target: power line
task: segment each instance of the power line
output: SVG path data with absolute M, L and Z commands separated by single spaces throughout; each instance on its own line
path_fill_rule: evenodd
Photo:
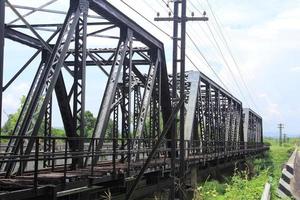
M 217 78 L 224 87 L 225 89 L 229 91 L 229 90 L 226 86 L 225 84 L 221 79 L 210 63 L 209 63 L 207 59 L 204 55 L 202 51 L 201 51 L 196 43 L 187 31 L 186 33 L 187 37 L 190 39 L 192 43 L 195 47 L 198 52 L 204 60 L 207 65 L 212 71 Z M 192 59 L 187 56 L 185 56 L 189 58 L 188 59 L 196 69 L 200 72 L 199 68 L 198 68 L 192 60 Z M 172 9 L 171 9 L 165 1 L 166 0 L 162 0 L 166 5 L 169 9 L 171 13 L 173 13 Z
M 240 94 L 242 98 L 246 101 L 246 99 L 241 89 L 233 72 L 231 69 L 231 68 L 228 63 L 227 60 L 224 55 L 220 46 L 217 41 L 215 36 L 212 31 L 208 23 L 206 23 L 206 24 L 213 39 L 221 56 L 221 57 L 223 60 L 233 79 L 236 86 L 237 87 Z M 202 12 L 191 2 L 190 2 L 193 7 L 200 13 Z
M 193 39 L 187 31 L 187 36 L 192 43 L 195 48 L 200 55 L 202 57 L 206 64 L 210 69 L 219 81 L 227 91 L 229 91 L 228 87 L 226 85 L 222 80 L 211 64 L 210 64 L 208 60 L 203 53 L 199 48 L 195 41 Z M 124 4 L 141 17 L 167 36 L 171 39 L 172 39 L 172 36 L 165 31 L 142 14 L 123 0 L 119 0 Z M 201 72 L 197 65 L 195 63 L 187 53 L 186 56 L 186 57 L 193 66 L 197 71 Z M 171 12 L 173 12 L 166 2 L 163 0 L 162 0 Z M 147 3 L 145 4 L 153 10 L 155 9 Z M 244 95 L 242 94 L 241 89 L 239 89 L 241 96 L 245 99 Z M 238 88 L 240 88 L 235 78 L 234 79 Z M 230 70 L 232 74 L 233 75 L 232 71 Z M 225 61 L 226 63 L 228 62 L 226 61 Z M 178 47 L 180 48 L 179 45 Z M 224 55 L 223 56 L 224 58 Z
M 204 34 L 206 38 L 209 42 L 214 48 L 209 48 L 212 49 L 216 50 L 218 48 L 216 46 L 208 35 L 208 34 L 205 30 L 200 24 L 201 23 L 196 23 L 201 30 Z M 191 26 L 190 27 L 192 30 L 192 32 L 196 33 L 197 36 L 197 31 L 195 30 L 193 26 Z
M 191 41 L 193 45 L 194 45 L 196 49 L 207 64 L 210 69 L 211 69 L 214 74 L 224 87 L 227 91 L 229 91 L 225 84 L 221 79 L 210 63 L 209 63 L 207 59 L 201 51 L 195 42 L 188 33 L 187 31 L 187 36 Z M 197 67 L 198 71 L 201 71 L 198 69 Z M 193 64 L 194 66 L 196 65 L 194 64 Z
M 170 38 L 172 38 L 172 36 L 166 32 L 150 20 L 148 19 L 142 14 L 131 6 L 125 2 L 123 1 L 125 0 L 120 0 L 120 1 L 133 11 L 145 20 L 155 27 L 160 31 Z
M 258 109 L 258 108 L 254 100 L 250 91 L 242 74 L 239 66 L 232 52 L 230 47 L 229 46 L 225 36 L 223 32 L 220 24 L 219 21 L 216 16 L 213 10 L 211 5 L 208 0 L 206 0 L 209 8 L 216 23 L 218 29 L 220 33 L 221 37 L 222 40 L 230 55 L 237 69 L 243 83 L 246 89 L 251 101 L 252 101 L 253 105 Z
M 172 36 L 163 30 L 158 26 L 151 21 L 146 17 L 134 8 L 125 2 L 123 1 L 125 0 L 120 0 L 121 2 L 137 14 L 148 22 L 171 39 L 172 39 Z M 196 48 L 199 53 L 206 63 L 208 67 L 209 67 L 220 82 L 224 87 L 227 91 L 228 89 L 217 73 L 213 68 L 204 55 L 200 50 L 194 41 L 192 41 L 193 44 Z M 187 54 L 186 53 L 186 57 L 196 69 L 197 71 L 201 72 L 197 66 Z M 187 32 L 187 36 L 188 36 L 190 40 L 191 38 L 190 36 Z M 148 3 L 147 6 L 153 9 Z M 169 9 L 171 10 L 170 7 Z
M 156 11 L 158 10 L 156 10 L 152 7 L 150 5 L 147 0 L 143 0 L 143 1 L 147 6 L 151 8 L 154 13 L 158 12 Z
M 208 23 L 207 24 L 207 25 L 211 35 L 212 35 L 212 37 L 216 44 L 222 58 L 224 62 L 232 77 L 238 89 L 240 94 L 244 100 L 246 100 L 245 96 L 244 96 L 242 91 L 237 81 L 236 77 L 235 77 L 233 72 L 226 59 L 222 51 L 220 46 L 217 41 Z
M 163 0 L 163 2 L 160 1 L 156 1 L 159 5 L 162 6 L 164 10 L 165 10 L 166 12 L 169 12 L 169 10 L 168 9 L 169 7 L 168 3 L 167 3 Z M 165 6 L 163 4 L 165 4 L 167 8 L 165 8 Z M 162 3 L 163 3 L 163 4 Z
M 208 36 L 204 30 L 204 28 L 203 30 L 201 26 L 198 27 L 201 27 L 202 31 L 205 33 L 206 39 L 207 37 L 209 41 L 214 48 L 212 49 L 216 49 L 214 50 L 218 51 L 216 50 L 217 48 L 210 38 L 209 36 L 208 38 Z M 196 32 L 192 26 L 190 27 L 192 30 L 192 32 Z M 194 43 L 193 46 L 196 46 L 196 44 L 194 40 L 191 42 Z M 223 85 L 225 87 L 226 87 L 224 83 Z M 198 44 L 197 47 L 195 48 L 198 48 Z M 216 52 L 217 54 L 219 53 L 217 52 Z M 217 57 L 219 57 L 218 54 Z M 227 88 L 226 90 L 228 90 Z M 191 35 L 190 36 L 191 38 Z M 219 80 L 220 82 L 220 79 Z

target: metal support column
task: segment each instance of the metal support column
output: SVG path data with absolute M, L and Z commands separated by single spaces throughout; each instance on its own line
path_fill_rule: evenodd
M 114 103 L 116 103 L 116 104 L 113 111 L 113 128 L 112 132 L 113 146 L 113 154 L 112 158 L 113 170 L 113 178 L 117 177 L 116 176 L 116 162 L 118 158 L 117 152 L 118 144 L 118 140 L 119 136 L 118 132 L 118 121 L 119 107 L 117 103 L 120 97 L 120 92 L 119 94 L 118 87 L 115 95 Z
M 118 81 L 120 77 L 121 68 L 123 68 L 124 61 L 130 40 L 132 39 L 132 34 L 133 36 L 132 30 L 128 29 L 126 30 L 121 30 L 121 34 L 122 38 L 120 38 L 117 49 L 114 55 L 114 59 L 109 78 L 106 87 L 100 108 L 98 115 L 96 124 L 95 129 L 93 134 L 93 138 L 98 138 L 99 142 L 96 147 L 96 151 L 100 151 L 104 142 L 105 137 L 105 133 L 109 119 L 111 107 L 113 102 L 118 82 Z M 99 156 L 94 157 L 94 162 L 98 162 Z M 86 167 L 87 162 L 87 158 L 85 164 Z
M 180 66 L 180 98 L 184 98 L 185 88 L 185 57 L 186 37 L 186 0 L 182 0 L 181 17 L 181 52 L 180 57 L 181 61 Z M 183 104 L 180 109 L 180 179 L 181 183 L 183 183 L 185 178 L 185 153 L 184 132 L 184 119 L 185 109 L 184 104 Z M 184 194 L 180 191 L 180 199 L 184 199 Z
M 47 107 L 44 118 L 44 152 L 48 152 L 47 153 L 51 152 L 52 149 L 51 144 L 52 146 L 52 142 L 50 138 L 52 135 L 52 98 L 51 98 L 47 106 Z M 51 161 L 49 156 L 45 156 L 44 158 L 43 165 L 44 167 L 48 167 L 51 165 Z
M 131 38 L 129 38 L 129 44 L 128 42 L 129 50 L 129 55 L 127 55 L 129 58 L 129 62 L 123 65 L 123 84 L 121 84 L 122 92 L 122 96 L 123 96 L 121 105 L 122 111 L 122 141 L 127 140 L 126 147 L 127 145 L 127 163 L 130 167 L 131 157 L 130 151 L 132 147 L 130 145 L 129 141 L 132 137 L 130 133 L 131 133 L 131 99 L 132 71 L 132 44 L 133 42 Z M 125 149 L 124 145 L 126 144 L 124 142 L 122 145 L 122 149 Z M 130 169 L 128 169 L 127 174 L 130 175 Z
M 174 0 L 174 8 L 173 17 L 159 17 L 155 18 L 155 21 L 173 21 L 173 70 L 172 91 L 173 105 L 177 97 L 177 66 L 180 62 L 180 97 L 184 96 L 185 84 L 185 63 L 186 29 L 186 22 L 190 20 L 191 21 L 206 21 L 209 19 L 206 17 L 199 17 L 195 18 L 186 16 L 186 8 L 187 4 L 186 0 Z M 180 177 L 181 179 L 185 172 L 184 161 L 184 118 L 184 109 L 185 111 L 184 104 L 180 111 L 180 171 Z M 172 157 L 171 162 L 171 166 L 172 170 L 171 172 L 172 176 L 176 175 L 173 169 L 175 169 L 175 155 L 176 151 L 175 142 L 177 136 L 176 131 L 177 127 L 176 118 L 175 118 L 172 130 L 172 134 L 171 157 Z M 179 41 L 178 37 L 178 33 L 179 23 L 181 23 L 180 54 L 180 59 L 177 58 L 178 42 Z M 170 198 L 174 200 L 174 189 L 172 186 Z M 180 19 L 178 15 L 179 9 L 179 3 L 181 3 L 181 16 Z
M 184 96 L 183 96 L 173 110 L 165 126 L 156 143 L 153 147 L 147 159 L 137 177 L 133 183 L 129 191 L 126 195 L 125 200 L 130 200 L 133 195 L 134 191 L 135 191 L 136 187 L 141 179 L 151 160 L 154 156 L 157 150 L 163 141 L 165 137 L 165 136 L 170 128 L 175 117 L 176 117 L 177 113 L 184 103 Z
M 85 130 L 84 126 L 85 122 L 84 116 L 85 110 L 85 96 L 86 62 L 86 49 L 87 27 L 87 20 L 88 8 L 89 8 L 87 0 L 79 0 L 78 2 L 72 1 L 74 3 L 79 3 L 80 13 L 81 11 L 82 15 L 79 20 L 75 32 L 75 54 L 74 77 L 74 86 L 73 84 L 74 91 L 73 96 L 74 94 L 73 103 L 73 120 L 74 126 L 76 130 L 77 135 L 81 137 L 81 138 L 85 137 Z M 80 138 L 79 144 L 78 151 L 84 151 L 84 140 Z M 83 161 L 82 159 L 77 161 L 80 168 Z M 76 168 L 76 162 L 75 165 Z
M 4 54 L 4 32 L 5 14 L 5 2 L 6 1 L 2 0 L 0 2 L 0 136 L 1 136 L 2 118 L 2 102 L 3 84 L 3 68 L 4 60 L 3 58 Z M 0 149 L 1 147 L 1 138 L 0 140 Z
M 173 59 L 172 80 L 172 92 L 173 108 L 175 105 L 175 100 L 177 97 L 177 56 L 178 49 L 177 45 L 178 41 L 178 22 L 179 24 L 178 17 L 179 19 L 178 13 L 179 7 L 179 3 L 178 1 L 174 1 L 174 11 L 173 32 Z M 171 140 L 172 138 L 171 145 L 171 175 L 173 178 L 173 182 L 170 193 L 170 199 L 173 200 L 175 199 L 175 184 L 176 168 L 176 147 L 177 125 L 176 120 L 177 122 L 177 117 L 175 117 L 172 126 L 172 131 Z

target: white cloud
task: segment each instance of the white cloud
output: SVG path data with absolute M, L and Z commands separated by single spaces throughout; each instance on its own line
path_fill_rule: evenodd
M 290 71 L 293 72 L 300 72 L 300 67 L 294 67 L 290 68 Z
M 262 109 L 262 113 L 264 117 L 265 120 L 270 121 L 280 121 L 283 119 L 282 116 L 282 112 L 281 112 L 279 104 L 276 103 L 272 101 L 271 96 L 266 93 L 262 93 L 257 96 L 261 99 L 262 99 L 262 105 L 264 105 Z
M 288 93 L 286 88 L 291 89 L 300 82 L 289 83 L 290 78 L 284 76 L 287 70 L 293 72 L 299 72 L 300 70 L 298 58 L 300 42 L 300 22 L 300 1 L 283 1 L 279 0 L 265 1 L 258 0 L 249 2 L 247 1 L 224 1 L 210 0 L 218 17 L 225 26 L 223 30 L 228 39 L 229 44 L 238 63 L 242 74 L 250 90 L 256 103 L 261 108 L 257 112 L 262 114 L 265 120 L 270 124 L 290 117 L 289 113 L 283 113 L 291 107 L 297 107 L 298 102 L 286 104 L 286 100 L 292 93 Z M 239 85 L 243 90 L 247 100 L 245 101 L 238 95 L 237 88 L 228 70 L 225 66 L 215 44 L 211 45 L 212 37 L 208 40 L 209 32 L 208 27 L 202 22 L 188 22 L 188 31 L 201 51 L 202 51 L 218 73 L 222 80 L 229 87 L 230 91 L 243 101 L 244 105 L 248 103 L 252 105 L 245 89 L 240 79 L 238 81 Z M 119 1 L 113 0 L 108 0 L 115 6 L 125 13 L 152 34 L 164 42 L 168 66 L 171 70 L 172 44 L 170 39 Z M 156 12 L 160 12 L 161 16 L 167 16 L 168 12 L 167 8 L 162 6 L 162 1 L 154 1 L 150 3 L 146 1 L 131 1 L 126 1 L 153 22 L 154 17 L 156 16 Z M 197 66 L 202 71 L 214 80 L 217 80 L 212 71 L 208 68 L 194 46 L 188 40 L 187 44 L 188 46 L 187 53 Z M 4 99 L 5 109 L 12 111 L 16 109 L 19 104 L 19 98 L 21 93 L 27 89 L 19 85 L 17 88 L 8 91 Z M 235 77 L 239 77 L 239 74 L 224 45 L 216 32 L 215 34 L 216 39 L 220 45 Z M 157 25 L 170 34 L 172 33 L 172 22 L 154 22 Z M 38 6 L 44 4 L 40 0 L 28 0 L 27 4 Z M 214 31 L 213 25 L 215 25 L 207 7 L 204 2 L 204 6 L 210 18 L 209 24 Z M 27 19 L 34 22 L 44 21 L 42 17 L 36 18 L 36 14 Z M 24 0 L 12 0 L 12 3 L 20 4 L 24 4 Z M 52 8 L 59 9 L 65 8 L 65 6 L 59 7 L 54 3 Z M 187 69 L 194 69 L 189 62 Z M 154 9 L 149 9 L 148 3 Z M 286 66 L 297 66 L 290 68 Z M 61 0 L 57 2 L 67 2 Z M 282 88 L 284 84 L 286 84 L 285 88 Z M 96 45 L 100 39 L 97 39 Z M 293 99 L 299 99 L 299 96 Z
M 3 110 L 8 114 L 15 112 L 19 107 L 20 105 L 20 100 L 21 96 L 26 94 L 29 88 L 29 84 L 24 82 L 14 85 L 12 85 L 10 89 L 9 87 L 8 91 L 5 91 L 3 95 Z
M 299 1 L 283 1 L 279 0 L 265 1 L 254 1 L 249 2 L 231 1 L 223 1 L 211 0 L 214 10 L 221 22 L 224 26 L 223 31 L 228 39 L 229 45 L 239 65 L 240 69 L 255 102 L 259 108 L 255 108 L 252 103 L 240 78 L 238 78 L 238 84 L 241 88 L 247 100 L 242 99 L 235 84 L 231 75 L 217 49 L 215 44 L 211 44 L 212 39 L 208 27 L 202 22 L 197 23 L 189 21 L 187 29 L 197 45 L 203 53 L 233 94 L 243 101 L 244 107 L 248 104 L 255 110 L 263 116 L 267 126 L 264 130 L 272 130 L 272 126 L 280 121 L 289 119 L 290 115 L 285 112 L 289 107 L 296 107 L 293 103 L 287 104 L 286 99 L 290 93 L 288 93 L 286 88 L 293 88 L 297 82 L 289 83 L 291 78 L 286 76 L 287 66 L 297 66 L 299 53 L 298 46 L 300 46 L 300 27 L 295 25 L 300 23 L 300 6 Z M 187 52 L 199 69 L 218 83 L 217 79 L 213 74 L 190 41 L 187 41 Z M 209 23 L 228 63 L 235 77 L 240 77 L 239 73 L 219 36 L 213 29 L 215 24 L 207 6 L 204 2 L 198 4 L 201 11 L 203 6 L 207 12 L 210 19 Z M 141 12 L 144 9 L 143 4 L 138 1 L 127 1 Z M 156 23 L 165 30 L 171 32 L 171 28 L 170 23 Z M 152 28 L 145 28 L 156 36 L 161 39 L 159 31 Z M 150 10 L 147 12 L 143 12 L 151 21 L 156 14 Z M 131 15 L 138 22 L 142 22 L 137 15 Z M 152 5 L 158 11 L 162 13 L 154 1 Z M 167 40 L 163 40 L 166 45 L 171 46 L 171 41 Z M 171 48 L 168 48 L 167 57 L 171 57 Z M 124 5 L 120 4 L 120 8 L 126 12 Z M 150 27 L 143 22 L 141 25 L 145 27 Z M 188 69 L 192 69 L 190 63 L 188 63 Z M 167 64 L 171 64 L 170 59 Z

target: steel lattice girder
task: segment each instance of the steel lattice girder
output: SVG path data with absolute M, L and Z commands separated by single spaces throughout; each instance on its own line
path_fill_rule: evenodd
M 102 148 L 107 132 L 106 132 L 109 120 L 113 122 L 112 138 L 108 139 L 112 142 L 111 166 L 112 179 L 116 178 L 119 171 L 116 163 L 121 162 L 126 163 L 124 175 L 130 176 L 134 165 L 130 166 L 132 161 L 139 161 L 140 150 L 144 154 L 149 149 L 146 161 L 134 183 L 135 187 L 150 163 L 152 157 L 163 158 L 160 154 L 164 154 L 164 169 L 168 169 L 167 161 L 170 157 L 169 145 L 164 143 L 166 139 L 171 139 L 171 126 L 181 106 L 185 100 L 185 139 L 195 147 L 192 151 L 203 157 L 207 153 L 214 153 L 214 159 L 218 159 L 216 152 L 220 150 L 224 152 L 240 148 L 239 142 L 243 140 L 242 103 L 203 74 L 196 72 L 187 72 L 184 80 L 186 93 L 172 112 L 171 105 L 170 90 L 165 59 L 163 43 L 158 40 L 107 2 L 103 0 L 70 0 L 70 8 L 68 13 L 62 12 L 66 17 L 64 23 L 38 24 L 31 24 L 15 10 L 14 5 L 8 4 L 20 18 L 25 25 L 6 24 L 3 34 L 0 30 L 0 43 L 3 37 L 38 50 L 8 82 L 2 89 L 6 90 L 42 51 L 41 61 L 21 112 L 13 135 L 30 136 L 30 139 L 11 139 L 3 159 L 7 178 L 16 173 L 16 163 L 9 154 L 23 156 L 23 149 L 29 158 L 35 142 L 35 163 L 39 161 L 39 143 L 35 138 L 44 120 L 45 124 L 45 136 L 51 136 L 52 99 L 55 93 L 67 138 L 65 143 L 64 174 L 69 170 L 68 156 L 72 156 L 71 170 L 82 167 L 83 161 L 92 168 L 97 164 L 98 158 L 106 153 Z M 85 71 L 87 66 L 98 66 L 108 79 L 101 102 L 95 129 L 88 150 L 84 149 L 82 136 L 85 136 L 84 123 L 86 75 Z M 104 40 L 113 39 L 117 44 L 110 42 L 109 46 L 89 47 L 87 40 L 91 37 L 98 37 Z M 45 166 L 41 169 L 35 164 L 35 178 L 40 171 L 45 169 L 49 160 L 48 154 L 55 157 L 55 150 L 44 156 Z M 19 161 L 18 176 L 26 170 L 26 162 Z M 36 30 L 45 30 L 54 32 L 45 39 Z M 44 154 L 51 150 L 51 143 L 45 138 Z M 180 154 L 190 155 L 190 149 L 185 149 L 180 144 Z M 118 31 L 116 35 L 98 35 L 112 30 Z M 88 16 L 88 8 L 95 12 L 100 16 Z M 32 34 L 25 34 L 19 30 L 25 28 L 29 29 Z M 88 32 L 88 26 L 100 26 L 95 30 Z M 105 20 L 98 22 L 88 22 L 89 18 Z M 178 80 L 177 84 L 173 88 L 184 85 Z M 263 123 L 252 118 L 251 123 Z M 149 120 L 150 127 L 145 126 L 145 120 Z M 162 129 L 160 115 L 162 115 L 164 125 Z M 0 64 L 2 65 L 2 47 L 0 57 Z M 128 196 L 135 190 L 133 186 Z M 173 103 L 177 101 L 174 93 Z M 95 178 L 91 168 L 91 177 Z M 75 157 L 80 154 L 80 161 Z M 73 80 L 68 82 L 67 76 Z M 172 160 L 176 160 L 174 152 Z M 139 139 L 142 139 L 142 147 L 140 144 Z M 0 3 L 0 9 L 5 5 Z M 163 152 L 159 149 L 163 146 Z M 129 138 L 133 135 L 134 139 Z
M 206 145 L 211 145 L 212 151 L 216 151 L 215 145 L 221 142 L 225 143 L 228 142 L 239 142 L 243 140 L 243 132 L 241 128 L 242 120 L 242 103 L 226 91 L 203 74 L 199 72 L 190 71 L 186 73 L 187 78 L 186 85 L 186 96 L 187 98 L 185 106 L 186 110 L 185 131 L 185 139 L 193 141 L 200 137 L 201 141 L 202 147 L 208 148 Z
M 138 109 L 139 113 L 135 130 L 140 136 L 143 131 L 145 119 L 152 95 L 153 87 L 161 87 L 159 92 L 164 100 L 163 102 L 159 101 L 164 122 L 165 123 L 171 112 L 171 106 L 163 45 L 162 43 L 115 8 L 106 1 L 71 1 L 71 7 L 63 24 L 52 24 L 58 28 L 46 42 L 35 30 L 41 27 L 46 27 L 48 24 L 43 24 L 31 26 L 17 11 L 11 4 L 9 5 L 26 25 L 9 25 L 5 26 L 5 37 L 12 40 L 36 49 L 37 51 L 6 85 L 4 89 L 8 88 L 37 56 L 42 51 L 44 60 L 42 61 L 24 105 L 14 133 L 14 135 L 35 136 L 38 131 L 45 113 L 47 112 L 45 125 L 49 126 L 51 121 L 51 115 L 50 102 L 52 98 L 52 91 L 55 89 L 59 107 L 66 132 L 66 136 L 74 138 L 82 134 L 83 120 L 79 119 L 81 133 L 76 134 L 78 116 L 78 112 L 84 113 L 84 92 L 76 91 L 76 87 L 84 90 L 85 86 L 81 85 L 83 82 L 84 74 L 81 70 L 86 66 L 91 65 L 97 65 L 107 76 L 108 74 L 101 66 L 110 66 L 114 64 L 112 59 L 104 61 L 100 55 L 102 53 L 112 53 L 112 58 L 117 54 L 115 49 L 111 48 L 103 49 L 88 49 L 86 53 L 85 42 L 87 36 L 117 27 L 123 30 L 129 31 L 131 36 L 126 39 L 138 40 L 147 46 L 142 48 L 134 47 L 130 49 L 133 53 L 139 54 L 141 60 L 131 59 L 127 60 L 128 51 L 123 52 L 123 61 L 118 64 L 132 65 L 132 71 L 144 89 L 144 94 L 142 97 L 141 108 Z M 108 23 L 102 22 L 98 24 L 113 25 L 93 33 L 79 32 L 77 30 L 84 31 L 85 27 L 79 27 L 79 24 L 88 25 L 94 23 L 87 23 L 87 20 L 80 17 L 84 9 L 82 3 L 90 3 L 89 7 L 104 18 L 108 20 Z M 67 91 L 63 75 L 60 70 L 63 66 L 74 78 L 74 84 L 70 92 Z M 12 139 L 9 144 L 7 151 L 17 154 L 20 149 L 19 139 Z M 105 116 L 104 121 L 107 121 L 113 108 L 111 98 L 108 102 L 108 115 L 101 108 L 98 116 Z M 152 62 L 149 73 L 146 77 L 136 66 L 147 65 Z M 79 148 L 79 141 L 71 140 L 69 143 L 71 151 L 77 151 Z M 15 163 L 6 164 L 7 177 L 14 171 Z M 35 37 L 23 33 L 15 28 L 27 28 L 34 33 Z M 95 136 L 104 137 L 106 126 L 100 126 L 102 134 L 95 128 Z M 29 140 L 24 154 L 28 154 L 31 150 L 35 140 Z M 154 85 L 156 79 L 156 73 L 159 68 L 160 78 L 161 76 L 160 85 Z M 73 111 L 70 105 L 70 97 L 73 92 L 74 96 Z M 68 45 L 75 41 L 75 48 L 73 51 Z M 49 43 L 58 35 L 56 44 Z M 74 56 L 75 61 L 70 61 L 70 55 Z M 122 39 L 124 36 L 123 31 L 120 37 L 112 37 Z M 98 120 L 98 129 L 103 120 Z M 90 58 L 86 64 L 84 58 Z M 23 168 L 18 171 L 23 171 L 26 166 L 26 162 Z M 101 144 L 98 144 L 97 149 L 101 149 Z M 65 42 L 61 39 L 66 35 Z M 80 102 L 79 107 L 76 106 L 77 102 Z M 155 122 L 156 126 L 161 123 Z M 170 131 L 167 135 L 170 137 Z M 42 97 L 43 101 L 39 101 Z
M 262 119 L 259 115 L 249 108 L 244 108 L 243 111 L 244 130 L 244 140 L 245 142 L 254 143 L 258 142 L 261 143 L 263 142 L 263 136 L 262 123 Z
M 3 77 L 4 53 L 4 47 L 5 29 L 4 30 L 5 22 L 5 3 L 6 2 L 2 1 L 0 3 L 0 127 L 2 127 L 2 97 L 4 89 L 3 86 Z M 0 128 L 0 136 L 1 134 L 2 128 Z M 0 146 L 1 144 L 1 139 L 0 141 Z M 1 166 L 0 168 L 1 170 Z
M 80 13 L 79 8 L 75 10 L 70 8 L 65 20 L 65 22 L 59 35 L 56 43 L 49 58 L 46 63 L 42 63 L 37 76 L 27 98 L 26 102 L 28 103 L 23 106 L 23 112 L 21 112 L 18 122 L 15 127 L 20 127 L 19 129 L 15 129 L 14 135 L 23 136 L 35 136 L 37 135 L 48 104 L 52 96 L 52 92 L 54 88 L 60 73 L 60 69 L 63 64 L 65 56 L 69 47 L 74 31 L 79 19 Z M 12 149 L 9 145 L 7 151 L 15 155 L 20 151 L 20 140 L 16 139 L 12 144 Z M 14 162 L 9 162 L 6 166 L 6 176 L 8 177 L 14 170 L 16 163 Z M 32 150 L 35 141 L 34 138 L 29 138 L 27 146 L 25 150 L 25 154 L 29 154 Z M 40 39 L 47 49 L 51 48 L 38 35 L 34 30 L 32 30 Z M 19 170 L 20 174 L 25 169 L 21 167 Z M 26 167 L 26 163 L 21 166 Z M 25 24 L 27 22 L 24 20 Z

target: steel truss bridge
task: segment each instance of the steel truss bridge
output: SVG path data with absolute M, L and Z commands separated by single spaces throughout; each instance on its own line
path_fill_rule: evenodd
M 0 199 L 107 199 L 110 195 L 115 199 L 138 199 L 163 190 L 168 190 L 176 181 L 179 174 L 180 154 L 184 154 L 184 167 L 186 174 L 186 185 L 189 185 L 189 178 L 193 170 L 200 171 L 216 165 L 224 164 L 248 157 L 260 154 L 268 149 L 263 145 L 262 134 L 262 119 L 252 110 L 244 110 L 244 119 L 242 103 L 232 95 L 202 73 L 188 70 L 185 75 L 185 97 L 171 98 L 172 89 L 180 86 L 178 77 L 176 87 L 172 87 L 174 77 L 167 74 L 164 44 L 105 0 L 72 0 L 67 12 L 46 8 L 57 0 L 51 1 L 37 8 L 23 5 L 16 5 L 8 1 L 0 0 L 0 24 L 1 108 L 2 98 L 5 93 L 34 61 L 40 62 L 32 76 L 32 82 L 14 129 L 11 135 L 1 135 L 0 162 Z M 93 83 L 93 86 L 104 89 L 99 108 L 97 120 L 91 137 L 86 137 L 84 114 L 86 107 L 87 69 L 96 66 L 105 78 L 107 84 Z M 3 85 L 4 38 L 31 48 L 35 52 L 17 72 Z M 185 106 L 185 141 L 180 141 L 178 136 L 172 137 L 175 121 L 181 106 Z M 52 135 L 53 104 L 55 100 L 59 109 L 57 114 L 62 120 L 66 137 L 56 137 Z M 37 12 L 64 16 L 64 23 L 49 23 L 47 18 L 38 20 L 46 23 L 29 23 L 28 16 Z M 10 23 L 4 15 L 10 11 L 18 18 Z M 113 122 L 109 137 L 107 131 L 109 122 Z M 244 127 L 245 118 L 248 126 Z M 184 149 L 179 149 L 182 142 Z

